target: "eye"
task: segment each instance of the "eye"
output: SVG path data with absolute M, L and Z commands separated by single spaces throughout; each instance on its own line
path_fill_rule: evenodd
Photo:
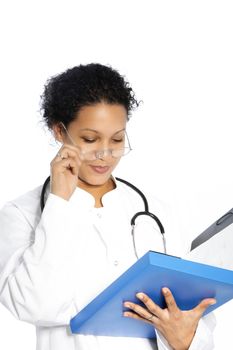
M 83 141 L 87 143 L 93 143 L 97 140 L 95 139 L 89 138 L 83 137 L 82 136 Z
M 119 138 L 121 139 L 113 139 L 113 142 L 118 143 L 124 142 L 124 138 Z

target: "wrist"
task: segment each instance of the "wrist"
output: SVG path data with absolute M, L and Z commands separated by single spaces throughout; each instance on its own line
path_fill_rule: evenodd
M 69 200 L 71 196 L 70 196 L 59 191 L 54 191 L 51 189 L 50 193 L 66 201 L 70 201 Z
M 194 334 L 193 336 L 185 339 L 180 340 L 178 344 L 175 344 L 175 346 L 172 346 L 172 350 L 187 350 L 189 349 L 193 339 Z

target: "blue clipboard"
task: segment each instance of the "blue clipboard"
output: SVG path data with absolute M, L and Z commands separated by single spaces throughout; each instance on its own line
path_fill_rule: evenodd
M 205 315 L 233 298 L 233 271 L 193 262 L 176 257 L 155 252 L 149 251 L 83 309 L 70 321 L 70 326 L 72 333 L 95 335 L 133 337 L 152 338 L 156 337 L 154 327 L 139 320 L 123 317 L 123 302 L 127 300 L 139 303 L 139 300 L 134 296 L 138 292 L 143 292 L 147 294 L 161 307 L 165 307 L 164 299 L 161 293 L 161 288 L 166 286 L 170 288 L 176 300 L 178 306 L 183 310 L 194 308 L 203 298 L 216 297 L 217 303 L 206 310 Z

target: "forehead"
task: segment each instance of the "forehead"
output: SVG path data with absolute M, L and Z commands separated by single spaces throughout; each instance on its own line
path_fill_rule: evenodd
M 127 113 L 125 107 L 121 105 L 117 104 L 112 104 L 100 103 L 95 105 L 83 107 L 79 112 L 75 120 L 71 124 L 70 122 L 69 128 L 80 130 L 85 129 L 91 129 L 95 130 L 99 132 L 113 131 L 115 132 L 124 128 L 125 128 L 127 120 Z

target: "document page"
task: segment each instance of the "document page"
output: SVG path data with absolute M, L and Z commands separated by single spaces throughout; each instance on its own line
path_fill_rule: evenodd
M 231 224 L 200 245 L 184 256 L 185 259 L 210 265 L 226 269 L 233 270 L 233 224 Z

